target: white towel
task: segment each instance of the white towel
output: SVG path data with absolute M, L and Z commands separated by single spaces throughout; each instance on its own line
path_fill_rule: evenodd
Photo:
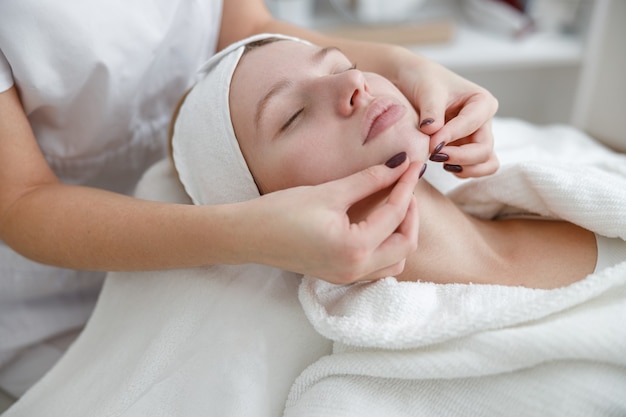
M 333 353 L 310 366 L 293 385 L 284 416 L 488 416 L 495 415 L 590 416 L 626 416 L 626 261 L 564 288 L 545 290 L 499 286 L 397 282 L 394 278 L 349 286 L 336 286 L 308 277 L 302 283 L 299 294 L 306 315 L 320 333 L 334 341 Z M 488 217 L 501 213 L 527 211 L 574 222 L 602 235 L 626 238 L 626 157 L 603 148 L 579 132 L 565 127 L 538 128 L 515 120 L 500 120 L 496 127 L 503 166 L 495 176 L 443 185 L 458 204 L 475 214 Z

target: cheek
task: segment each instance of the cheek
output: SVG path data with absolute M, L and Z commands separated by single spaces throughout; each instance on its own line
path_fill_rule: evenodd
M 273 191 L 303 185 L 317 185 L 344 176 L 350 172 L 343 169 L 350 169 L 342 164 L 343 156 L 336 148 L 329 149 L 327 145 L 318 141 L 308 140 L 300 138 L 299 146 L 283 146 L 280 150 L 264 158 L 262 179 L 267 189 Z
M 283 188 L 305 185 L 315 185 L 327 181 L 327 176 L 332 169 L 332 161 L 325 157 L 326 152 L 320 145 L 313 142 L 302 141 L 302 146 L 295 146 L 285 150 L 282 154 L 281 160 L 277 161 L 276 181 L 281 183 Z

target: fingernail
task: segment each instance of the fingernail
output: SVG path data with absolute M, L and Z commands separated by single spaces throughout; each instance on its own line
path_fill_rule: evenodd
M 450 164 L 444 164 L 443 168 L 447 171 L 450 172 L 454 173 L 458 173 L 462 172 L 463 169 L 462 166 L 458 165 Z
M 436 154 L 432 154 L 429 159 L 434 162 L 444 162 L 448 160 L 449 158 L 450 157 L 446 154 L 440 153 L 434 153 Z
M 435 121 L 431 118 L 426 118 L 428 119 L 424 119 L 420 124 L 420 128 L 431 124 Z
M 406 152 L 402 152 L 397 154 L 388 160 L 385 164 L 387 167 L 391 168 L 395 168 L 400 165 L 405 161 L 407 157 L 407 153 Z
M 440 152 L 441 150 L 445 145 L 445 141 L 443 141 L 437 145 L 433 151 L 433 154 L 436 154 Z
M 427 168 L 427 164 L 425 163 L 421 169 L 420 173 L 419 174 L 418 179 L 421 179 L 424 174 L 425 173 Z

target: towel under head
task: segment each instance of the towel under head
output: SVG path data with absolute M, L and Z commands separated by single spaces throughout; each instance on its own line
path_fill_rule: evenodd
M 181 105 L 174 124 L 172 140 L 173 159 L 181 182 L 195 205 L 222 204 L 249 200 L 260 195 L 240 148 L 235 135 L 230 114 L 229 101 L 230 86 L 233 74 L 248 44 L 265 39 L 274 38 L 308 43 L 300 39 L 278 34 L 258 34 L 232 44 L 215 55 L 201 67 L 199 80 L 187 95 Z

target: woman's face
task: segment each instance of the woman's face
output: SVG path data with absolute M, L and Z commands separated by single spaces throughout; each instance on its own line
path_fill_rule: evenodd
M 325 49 L 292 41 L 277 41 L 251 50 L 242 57 L 233 76 L 230 94 L 230 106 L 233 125 L 244 156 L 261 192 L 265 193 L 300 185 L 313 185 L 344 177 L 373 165 L 383 163 L 399 152 L 407 152 L 411 161 L 426 161 L 428 153 L 428 137 L 417 130 L 417 114 L 402 93 L 388 80 L 376 74 L 361 72 L 337 49 Z

